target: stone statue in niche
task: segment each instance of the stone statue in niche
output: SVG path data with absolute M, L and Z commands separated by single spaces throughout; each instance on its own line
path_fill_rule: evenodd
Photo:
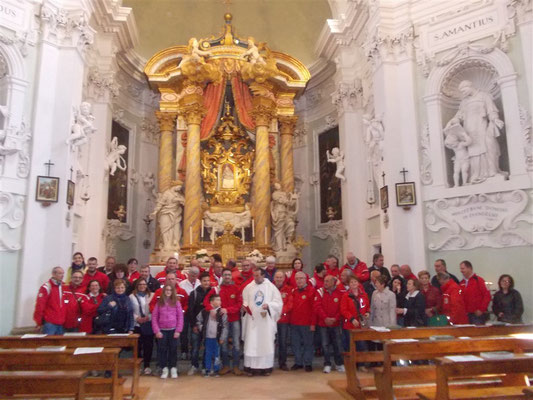
M 299 193 L 289 193 L 289 202 L 287 208 L 288 216 L 285 229 L 285 234 L 287 243 L 292 242 L 295 240 L 296 229 L 297 215 L 299 208 Z
M 331 154 L 328 149 L 326 152 L 327 161 L 331 163 L 336 163 L 336 168 L 335 177 L 343 181 L 346 181 L 344 174 L 345 167 L 344 162 L 344 155 L 337 146 L 331 150 Z
M 123 156 L 128 148 L 124 145 L 118 145 L 118 139 L 116 136 L 112 138 L 109 148 L 109 151 L 106 157 L 106 168 L 109 172 L 109 175 L 114 176 L 117 169 L 124 171 L 128 168 L 125 160 Z
M 460 186 L 461 178 L 464 185 L 468 184 L 469 159 L 468 150 L 468 146 L 472 144 L 472 140 L 471 139 L 460 125 L 453 125 L 445 130 L 446 137 L 444 143 L 446 147 L 454 151 L 454 156 L 452 159 L 454 168 L 453 169 L 453 178 L 455 187 Z
M 182 209 L 185 203 L 185 199 L 182 193 L 181 194 L 182 185 L 179 184 L 168 189 L 159 195 L 154 209 L 150 216 L 151 220 L 158 214 L 158 223 L 160 231 L 162 248 L 164 250 L 168 250 L 179 249 L 179 245 L 182 233 L 181 229 Z
M 74 109 L 74 122 L 71 128 L 71 133 L 66 142 L 71 148 L 73 150 L 79 149 L 83 145 L 88 142 L 90 135 L 97 131 L 94 125 L 94 117 L 91 112 L 91 104 L 87 102 L 82 102 L 79 107 L 79 110 Z
M 271 205 L 271 218 L 273 234 L 273 247 L 275 251 L 285 251 L 287 239 L 286 234 L 286 224 L 289 217 L 288 207 L 290 198 L 288 193 L 282 190 L 280 185 L 277 181 L 274 185 L 274 190 L 271 197 L 272 198 Z
M 456 115 L 446 124 L 445 133 L 457 125 L 461 125 L 471 143 L 467 146 L 469 171 L 464 175 L 469 175 L 469 180 L 463 181 L 463 185 L 468 183 L 475 184 L 480 183 L 489 178 L 497 176 L 507 178 L 508 173 L 499 168 L 500 148 L 497 140 L 504 125 L 503 121 L 499 119 L 499 111 L 492 98 L 490 93 L 477 89 L 470 81 L 465 80 L 460 83 L 458 89 L 463 97 Z M 462 166 L 457 167 L 462 170 Z
M 383 153 L 382 146 L 384 138 L 384 127 L 381 119 L 373 118 L 369 114 L 365 114 L 362 119 L 366 127 L 365 138 L 365 143 L 368 148 L 368 161 L 371 167 L 371 177 L 378 185 L 381 171 L 382 153 Z

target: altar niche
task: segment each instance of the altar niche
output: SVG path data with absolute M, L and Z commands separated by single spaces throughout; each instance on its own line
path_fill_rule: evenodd
M 330 129 L 320 134 L 318 138 L 319 152 L 320 194 L 320 223 L 326 223 L 331 220 L 342 220 L 341 187 L 341 180 L 335 176 L 336 168 L 336 164 L 328 162 L 327 157 L 327 152 L 331 152 L 332 148 L 339 148 L 339 131 L 338 126 Z

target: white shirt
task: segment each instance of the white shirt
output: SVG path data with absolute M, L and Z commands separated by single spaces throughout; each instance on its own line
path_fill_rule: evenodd
M 179 286 L 186 291 L 187 295 L 188 295 L 199 286 L 200 286 L 200 282 L 197 278 L 193 285 L 193 283 L 191 283 L 189 279 L 185 279 L 179 283 Z

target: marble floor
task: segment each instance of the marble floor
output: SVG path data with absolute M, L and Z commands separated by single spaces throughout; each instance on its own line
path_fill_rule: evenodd
M 184 373 L 177 379 L 169 379 L 163 380 L 158 377 L 141 377 L 140 386 L 141 400 L 185 399 L 190 400 L 216 400 L 221 399 L 244 400 L 252 399 L 263 400 L 340 400 L 345 399 L 328 385 L 328 380 L 344 379 L 344 373 L 333 372 L 329 374 L 324 374 L 319 366 L 311 373 L 301 371 L 287 372 L 276 370 L 268 377 L 238 377 L 230 374 L 216 378 L 212 377 L 206 378 L 198 375 L 190 377 Z

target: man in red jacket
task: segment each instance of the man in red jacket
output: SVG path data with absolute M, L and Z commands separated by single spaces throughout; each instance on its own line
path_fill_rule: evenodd
M 186 291 L 182 288 L 178 284 L 175 272 L 167 272 L 165 280 L 163 286 L 167 284 L 174 286 L 176 289 L 176 294 L 179 300 L 184 314 L 187 311 L 188 305 L 188 295 Z M 152 298 L 149 305 L 150 312 L 152 312 L 157 302 L 161 296 L 162 291 L 163 287 L 157 289 Z
M 335 277 L 338 278 L 340 274 L 339 264 L 339 260 L 336 256 L 329 254 L 325 264 L 327 270 L 327 274 Z
M 78 332 L 81 319 L 81 303 L 85 295 L 86 287 L 82 286 L 84 276 L 81 270 L 72 272 L 70 284 L 63 286 L 65 296 L 66 314 L 64 326 L 64 332 Z
M 343 293 L 336 288 L 335 279 L 332 275 L 327 275 L 324 280 L 324 287 L 316 291 L 315 302 L 315 312 L 319 329 L 324 357 L 324 366 L 323 373 L 331 373 L 331 356 L 330 343 L 333 348 L 333 355 L 337 371 L 345 373 L 342 354 L 342 338 L 341 321 L 340 304 Z
M 297 370 L 305 367 L 305 372 L 311 372 L 314 349 L 313 341 L 315 328 L 315 319 L 313 307 L 314 306 L 315 290 L 312 286 L 307 284 L 307 275 L 300 271 L 296 273 L 296 281 L 297 287 L 293 289 L 292 295 L 293 299 L 293 306 L 290 319 L 291 327 L 291 346 L 293 350 L 295 358 L 295 363 L 290 370 Z
M 460 287 L 451 277 L 448 273 L 444 272 L 437 273 L 437 278 L 439 282 L 442 293 L 442 297 L 441 306 L 439 312 L 447 316 L 449 321 L 452 325 L 461 324 L 468 324 L 468 317 L 466 311 L 464 302 L 460 292 Z
M 361 284 L 369 280 L 369 273 L 367 265 L 356 257 L 353 252 L 347 252 L 347 263 L 340 269 L 340 275 L 346 269 L 350 269 L 359 280 Z
M 290 322 L 290 317 L 292 309 L 292 293 L 293 289 L 290 285 L 286 284 L 286 280 L 283 271 L 276 271 L 274 278 L 274 283 L 280 292 L 283 302 L 283 306 L 280 319 L 277 322 L 277 332 L 278 358 L 279 368 L 285 371 L 289 370 L 286 364 Z
M 232 272 L 232 279 L 235 285 L 239 287 L 241 293 L 248 284 L 253 281 L 253 270 L 252 265 L 253 263 L 249 260 L 246 259 L 241 262 L 241 266 L 242 270 L 241 271 L 237 270 Z
M 42 330 L 42 333 L 50 335 L 59 335 L 63 334 L 63 325 L 65 321 L 67 308 L 65 303 L 66 297 L 64 293 L 62 281 L 64 274 L 64 270 L 60 267 L 55 267 L 52 271 L 52 277 L 40 287 L 37 297 L 33 318 L 38 328 Z
M 219 285 L 222 281 L 222 277 L 223 265 L 222 261 L 215 261 L 212 267 L 209 272 L 210 276 L 211 286 L 214 287 Z
M 186 279 L 186 277 L 178 268 L 178 260 L 174 257 L 169 257 L 166 263 L 165 269 L 157 274 L 154 278 L 159 281 L 160 285 L 163 286 L 166 281 L 166 277 L 168 273 L 174 273 L 176 276 L 177 283 L 181 282 L 181 281 Z
M 486 314 L 491 298 L 490 293 L 485 284 L 484 279 L 476 275 L 473 271 L 473 265 L 468 261 L 466 260 L 460 263 L 460 270 L 464 278 L 460 283 L 461 292 L 468 315 L 469 323 L 477 325 L 484 325 L 486 321 Z
M 211 294 L 219 294 L 221 298 L 221 315 L 227 314 L 229 334 L 222 345 L 220 350 L 223 367 L 219 372 L 220 375 L 224 375 L 230 372 L 229 345 L 230 336 L 232 340 L 232 349 L 233 371 L 235 375 L 240 376 L 242 373 L 239 367 L 240 357 L 240 312 L 242 305 L 242 293 L 239 288 L 232 282 L 232 272 L 230 268 L 225 268 L 222 273 L 222 280 L 220 286 L 213 287 L 206 295 L 203 302 L 206 310 L 211 310 L 212 308 L 210 301 Z
M 414 280 L 418 280 L 418 277 L 414 274 L 413 273 L 410 266 L 406 264 L 400 266 L 400 271 L 401 275 L 405 281 L 406 282 L 411 279 Z
M 88 288 L 90 281 L 95 280 L 99 282 L 100 286 L 104 292 L 108 288 L 109 284 L 109 277 L 105 273 L 98 271 L 98 260 L 94 257 L 90 257 L 87 262 L 87 269 L 86 273 L 83 278 L 82 285 L 83 286 Z
M 313 277 L 309 279 L 309 283 L 316 289 L 323 287 L 324 283 L 324 276 L 325 278 L 327 272 L 325 267 L 324 264 L 317 264 L 314 269 L 314 273 Z

